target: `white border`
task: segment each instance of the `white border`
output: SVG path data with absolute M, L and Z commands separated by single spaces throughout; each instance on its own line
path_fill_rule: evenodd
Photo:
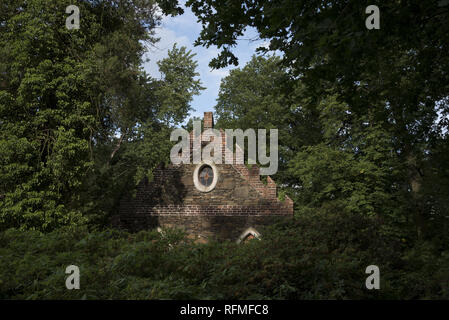
M 219 176 L 218 171 L 218 170 L 213 162 L 209 160 L 203 160 L 202 162 L 197 165 L 194 171 L 193 176 L 193 181 L 196 188 L 198 190 L 201 192 L 208 192 L 212 191 L 215 187 L 218 181 Z M 205 166 L 207 165 L 212 168 L 214 177 L 212 182 L 210 186 L 205 186 L 201 184 L 198 178 L 198 174 L 201 168 Z

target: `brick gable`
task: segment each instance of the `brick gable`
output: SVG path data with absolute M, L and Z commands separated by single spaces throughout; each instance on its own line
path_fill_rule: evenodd
M 182 228 L 193 237 L 206 239 L 213 237 L 237 240 L 243 231 L 251 227 L 256 229 L 280 219 L 293 216 L 293 202 L 287 195 L 284 201 L 280 201 L 277 197 L 277 187 L 271 177 L 267 177 L 267 185 L 260 180 L 259 167 L 255 164 L 249 169 L 245 164 L 224 164 L 224 156 L 226 151 L 224 132 L 222 131 L 223 164 L 215 164 L 219 174 L 216 186 L 211 192 L 201 192 L 194 186 L 193 175 L 197 164 L 190 164 L 170 165 L 166 167 L 161 166 L 154 171 L 153 175 L 154 179 L 150 182 L 144 179 L 139 185 L 135 198 L 122 199 L 119 214 L 113 218 L 113 225 L 135 231 L 160 227 L 175 227 Z M 209 125 L 213 127 L 213 117 L 205 115 Z

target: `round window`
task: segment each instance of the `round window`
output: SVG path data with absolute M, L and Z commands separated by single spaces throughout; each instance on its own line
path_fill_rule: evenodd
M 204 160 L 202 163 L 198 164 L 194 171 L 193 178 L 195 187 L 202 192 L 208 192 L 214 189 L 217 183 L 218 179 L 218 171 L 213 162 Z

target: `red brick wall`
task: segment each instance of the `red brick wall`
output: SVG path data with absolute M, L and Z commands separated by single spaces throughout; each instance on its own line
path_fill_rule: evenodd
M 272 223 L 274 217 L 293 217 L 293 203 L 288 197 L 283 201 L 278 200 L 276 196 L 276 185 L 270 177 L 267 185 L 262 183 L 258 174 L 258 169 L 255 165 L 250 170 L 244 165 L 216 165 L 219 172 L 219 179 L 216 188 L 208 193 L 198 192 L 193 183 L 193 172 L 196 165 L 171 166 L 164 168 L 159 168 L 154 173 L 154 180 L 149 183 L 142 182 L 134 199 L 124 199 L 121 203 L 119 216 L 114 217 L 114 225 L 134 231 L 152 228 L 158 226 L 176 226 L 195 236 L 207 234 L 207 237 L 225 235 L 233 235 L 240 230 L 250 227 L 257 228 Z M 228 218 L 236 224 L 223 224 L 222 228 L 210 227 L 210 221 L 218 217 Z M 201 224 L 193 228 L 189 221 L 196 221 Z M 256 224 L 251 224 L 251 219 L 255 219 Z

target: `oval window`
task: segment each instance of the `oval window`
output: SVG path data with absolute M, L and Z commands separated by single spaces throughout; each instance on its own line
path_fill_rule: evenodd
M 199 180 L 202 185 L 208 187 L 212 184 L 214 175 L 211 167 L 207 165 L 205 165 L 200 169 L 199 176 Z
M 198 164 L 195 169 L 193 175 L 194 184 L 197 189 L 202 192 L 208 192 L 213 190 L 218 182 L 218 178 L 219 174 L 217 168 L 213 162 L 205 159 L 202 163 Z

